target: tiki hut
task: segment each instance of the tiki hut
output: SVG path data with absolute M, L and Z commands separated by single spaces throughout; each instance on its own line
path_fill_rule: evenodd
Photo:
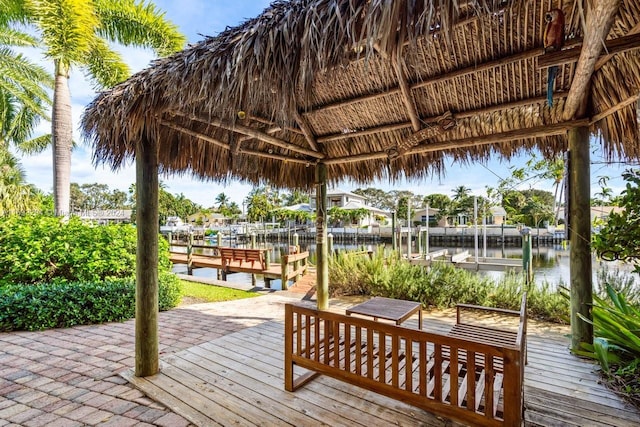
M 157 203 L 158 173 L 190 174 L 199 179 L 225 182 L 229 180 L 291 188 L 317 188 L 318 306 L 327 308 L 327 273 L 325 235 L 326 185 L 346 180 L 363 184 L 375 179 L 421 178 L 444 172 L 445 158 L 468 163 L 535 150 L 548 157 L 570 152 L 572 313 L 574 344 L 591 339 L 590 325 L 578 319 L 577 312 L 589 316 L 591 277 L 589 206 L 589 139 L 595 137 L 608 158 L 637 159 L 640 155 L 637 103 L 640 91 L 640 0 L 413 0 L 277 0 L 258 17 L 192 45 L 170 57 L 159 60 L 116 87 L 99 95 L 88 107 L 81 122 L 85 137 L 93 143 L 95 161 L 116 168 L 135 158 L 137 166 L 139 240 L 136 373 L 143 376 L 157 372 L 157 337 L 155 330 Z M 544 50 L 547 11 L 558 7 L 564 12 L 564 45 Z M 558 67 L 550 104 L 547 95 L 549 67 Z

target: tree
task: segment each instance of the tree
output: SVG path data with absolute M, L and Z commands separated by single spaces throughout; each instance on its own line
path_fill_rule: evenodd
M 34 139 L 30 139 L 35 128 L 42 118 L 47 118 L 46 110 L 51 103 L 47 90 L 53 88 L 53 78 L 45 69 L 28 61 L 23 55 L 14 52 L 13 47 L 33 47 L 37 46 L 37 40 L 30 35 L 8 27 L 8 22 L 16 17 L 15 11 L 19 9 L 19 4 L 13 1 L 5 0 L 0 11 L 0 145 L 5 146 L 12 144 L 24 152 L 31 152 L 50 141 L 50 135 L 42 136 Z
M 35 188 L 31 185 L 26 184 L 24 177 L 24 172 L 15 156 L 10 153 L 7 148 L 0 146 L 0 216 L 15 214 L 24 214 L 30 212 L 41 211 L 41 201 L 38 193 Z
M 395 209 L 395 200 L 392 195 L 380 189 L 370 187 L 365 189 L 361 189 L 359 188 L 353 191 L 353 193 L 366 197 L 369 205 L 377 208 L 391 211 Z
M 256 222 L 268 217 L 269 214 L 273 211 L 273 207 L 269 201 L 265 193 L 253 190 L 250 194 L 246 199 L 247 205 L 247 216 L 250 221 Z
M 309 195 L 302 192 L 298 190 L 295 190 L 290 193 L 284 196 L 284 206 L 290 206 L 303 203 L 309 203 L 310 199 Z
M 70 205 L 70 174 L 72 139 L 72 126 L 71 103 L 68 81 L 73 67 L 82 68 L 85 75 L 89 77 L 97 88 L 110 87 L 126 79 L 130 72 L 120 55 L 109 46 L 110 41 L 125 45 L 151 48 L 162 57 L 184 47 L 185 37 L 178 32 L 177 27 L 166 20 L 163 13 L 150 3 L 132 0 L 24 0 L 24 18 L 35 27 L 41 36 L 45 57 L 53 61 L 55 82 L 52 112 L 52 133 L 55 211 L 57 215 L 67 215 Z
M 623 177 L 626 182 L 626 186 L 621 195 L 620 200 L 621 213 L 611 212 L 600 231 L 593 235 L 593 246 L 597 253 L 605 260 L 622 260 L 634 264 L 636 272 L 640 273 L 640 169 L 632 169 L 624 172 Z
M 217 195 L 215 201 L 218 205 L 218 210 L 220 210 L 224 207 L 226 207 L 230 200 L 228 196 L 227 196 L 224 192 Z

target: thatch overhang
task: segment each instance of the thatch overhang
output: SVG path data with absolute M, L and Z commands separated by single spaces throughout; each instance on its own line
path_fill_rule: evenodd
M 113 89 L 99 95 L 86 109 L 82 124 L 84 134 L 94 145 L 94 160 L 118 168 L 135 156 L 136 141 L 158 140 L 160 170 L 218 181 L 237 180 L 293 188 L 306 188 L 314 184 L 316 163 L 325 163 L 330 182 L 347 179 L 360 184 L 376 179 L 419 178 L 442 172 L 447 155 L 458 161 L 479 161 L 494 156 L 509 157 L 524 150 L 537 149 L 548 157 L 566 150 L 568 128 L 587 124 L 592 134 L 599 135 L 605 155 L 624 159 L 640 159 L 640 143 L 637 106 L 640 89 L 640 0 L 621 1 L 606 41 L 610 54 L 599 58 L 587 91 L 582 114 L 566 116 L 565 101 L 573 82 L 582 41 L 588 31 L 591 1 L 491 0 L 414 1 L 354 0 L 295 0 L 275 2 L 258 17 L 213 37 L 209 37 L 168 58 L 161 59 Z M 566 49 L 550 59 L 542 50 L 545 12 L 561 3 L 566 14 Z M 553 106 L 546 104 L 547 66 L 559 63 Z

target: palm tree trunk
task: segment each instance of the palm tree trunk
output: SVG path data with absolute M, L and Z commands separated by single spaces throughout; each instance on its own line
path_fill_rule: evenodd
M 56 62 L 55 66 L 56 70 L 52 112 L 53 169 L 54 189 L 54 202 L 55 212 L 57 216 L 68 216 L 70 213 L 70 184 L 72 137 L 72 122 L 70 93 L 68 85 L 68 69 Z

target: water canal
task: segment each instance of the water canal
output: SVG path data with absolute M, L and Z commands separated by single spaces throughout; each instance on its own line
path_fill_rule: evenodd
M 541 284 L 546 282 L 553 287 L 559 284 L 566 284 L 570 282 L 569 258 L 570 254 L 568 246 L 559 245 L 532 247 L 534 279 L 536 283 Z M 522 249 L 517 247 L 488 247 L 484 250 L 481 246 L 478 250 L 478 256 L 483 257 L 486 250 L 486 256 L 492 258 L 522 258 Z M 604 262 L 594 257 L 593 264 L 594 284 L 597 280 L 598 272 L 603 268 L 626 275 L 631 273 L 631 267 L 617 262 Z M 287 245 L 283 243 L 269 243 L 271 262 L 279 262 L 281 250 L 287 250 Z M 454 254 L 469 250 L 472 260 L 475 256 L 475 248 L 461 246 L 452 248 L 430 247 L 430 251 L 436 251 L 442 249 L 447 249 L 449 254 Z M 249 274 L 242 273 L 228 274 L 228 282 L 248 284 L 252 282 Z M 217 278 L 217 270 L 209 268 L 202 268 L 193 270 L 193 275 L 213 279 Z M 301 251 L 309 250 L 311 263 L 316 264 L 316 247 L 314 243 L 301 243 Z M 362 249 L 363 245 L 350 244 L 336 244 L 333 249 L 340 250 L 355 250 Z M 375 251 L 380 247 L 390 250 L 391 244 L 378 243 L 364 245 L 365 249 Z M 503 272 L 493 271 L 483 271 L 477 273 L 487 275 L 496 279 L 500 278 Z M 177 265 L 173 267 L 176 273 L 186 273 L 186 265 Z M 194 249 L 194 253 L 212 253 L 206 249 Z M 262 278 L 257 276 L 257 286 L 265 286 Z M 277 281 L 273 281 L 271 286 L 277 288 L 282 285 Z M 402 248 L 403 254 L 407 252 L 405 243 Z M 416 254 L 417 250 L 414 245 L 411 253 Z M 236 247 L 245 247 L 241 243 Z

